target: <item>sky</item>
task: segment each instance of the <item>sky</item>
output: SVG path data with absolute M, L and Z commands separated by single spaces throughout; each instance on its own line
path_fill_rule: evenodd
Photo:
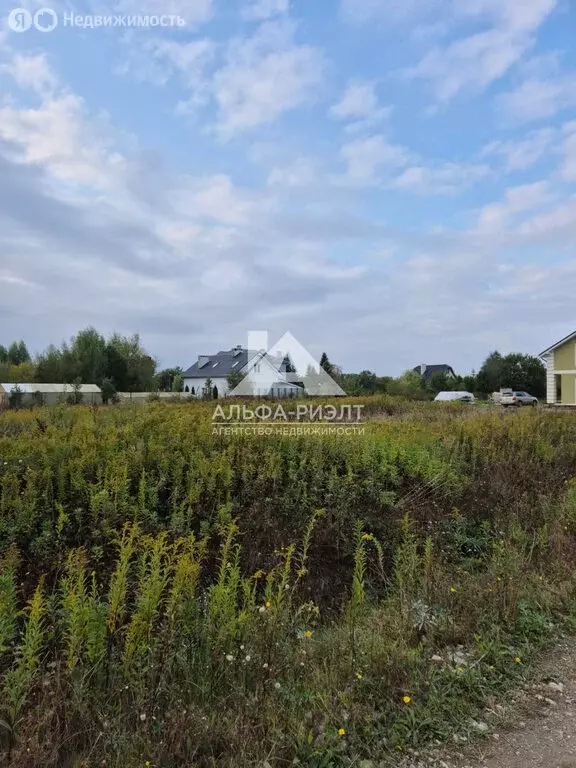
M 0 0 L 0 344 L 24 337 L 33 352 L 62 341 L 89 324 L 106 334 L 139 332 L 144 345 L 162 366 L 190 366 L 198 356 L 245 343 L 248 331 L 267 330 L 271 339 L 290 331 L 317 358 L 323 351 L 346 371 L 372 370 L 381 375 L 396 375 L 418 364 L 450 363 L 459 374 L 477 370 L 490 351 L 538 353 L 576 328 L 576 2 L 569 0 L 113 0 L 108 4 L 51 2 L 59 23 L 53 31 L 12 31 L 8 22 L 15 3 Z M 114 16 L 115 26 L 71 25 L 70 17 Z M 161 26 L 135 26 L 137 16 L 171 15 Z M 33 15 L 46 1 L 21 3 Z

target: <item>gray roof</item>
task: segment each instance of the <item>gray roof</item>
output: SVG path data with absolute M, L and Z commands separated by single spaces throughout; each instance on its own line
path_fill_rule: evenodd
M 436 364 L 430 365 L 426 364 L 426 368 L 422 378 L 429 379 L 435 374 L 445 374 L 451 373 L 455 375 L 453 368 L 447 364 Z M 415 373 L 420 373 L 421 369 L 420 364 L 413 369 Z
M 239 347 L 228 350 L 221 351 L 214 355 L 200 355 L 198 360 L 183 373 L 183 378 L 219 378 L 226 377 L 234 371 L 240 371 L 257 355 L 264 357 L 280 372 L 285 358 L 281 355 L 277 355 L 249 350 Z
M 240 348 L 237 348 L 219 352 L 215 355 L 210 355 L 200 356 L 198 360 L 183 373 L 183 378 L 213 378 L 226 377 L 234 371 L 239 371 L 243 369 L 249 361 L 256 353 Z

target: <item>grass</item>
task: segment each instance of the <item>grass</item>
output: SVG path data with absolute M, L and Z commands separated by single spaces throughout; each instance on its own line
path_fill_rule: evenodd
M 467 728 L 489 697 L 505 690 L 526 676 L 533 658 L 561 627 L 571 629 L 575 619 L 576 489 L 576 414 L 526 411 L 513 414 L 373 397 L 366 403 L 371 419 L 363 436 L 213 437 L 210 404 L 156 404 L 97 409 L 60 407 L 0 415 L 0 745 L 2 760 L 13 766 L 252 766 L 354 766 L 365 760 L 391 762 L 408 750 Z

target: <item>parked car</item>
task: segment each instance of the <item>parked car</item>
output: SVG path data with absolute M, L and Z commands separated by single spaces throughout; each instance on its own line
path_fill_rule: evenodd
M 458 401 L 471 403 L 475 401 L 475 397 L 472 393 L 464 391 L 445 391 L 439 392 L 434 401 L 441 402 Z
M 511 406 L 515 406 L 519 407 L 524 406 L 530 406 L 535 407 L 538 403 L 538 399 L 523 391 L 513 391 L 513 392 L 504 394 L 500 401 L 502 406 L 506 407 Z
M 513 390 L 510 388 L 502 388 L 498 391 L 492 393 L 491 398 L 492 402 L 496 404 L 501 404 L 502 397 L 509 394 L 513 394 Z

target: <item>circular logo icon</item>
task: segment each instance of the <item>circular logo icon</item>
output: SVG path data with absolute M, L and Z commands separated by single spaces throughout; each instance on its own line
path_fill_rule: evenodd
M 58 26 L 58 17 L 55 11 L 49 8 L 40 8 L 34 15 L 34 25 L 37 30 L 41 32 L 51 32 Z
M 11 11 L 8 17 L 8 25 L 11 30 L 17 32 L 23 32 L 27 31 L 31 28 L 33 21 L 32 14 L 26 9 L 22 8 L 18 8 Z

